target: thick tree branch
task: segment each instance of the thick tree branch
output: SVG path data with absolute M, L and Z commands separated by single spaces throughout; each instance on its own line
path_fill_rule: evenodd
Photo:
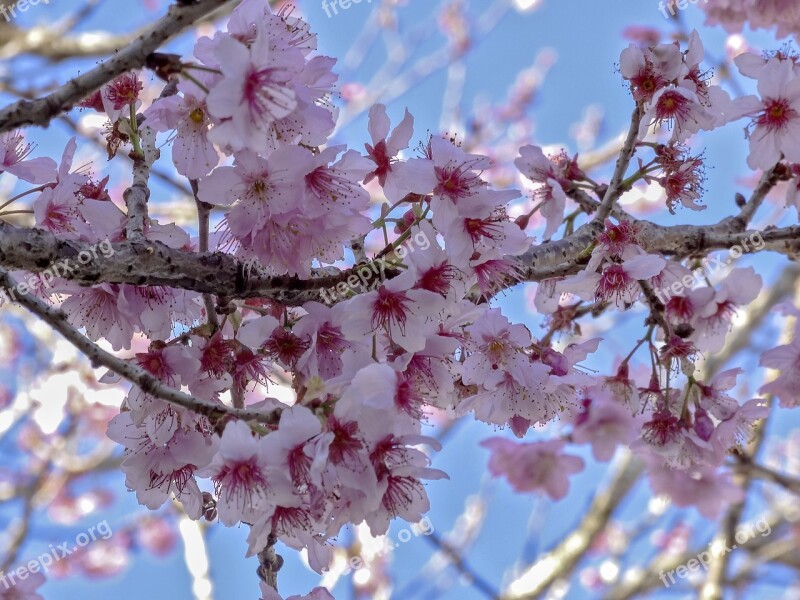
M 110 59 L 91 70 L 71 80 L 48 95 L 32 101 L 21 100 L 0 110 L 0 133 L 12 130 L 25 125 L 45 126 L 55 117 L 92 93 L 121 73 L 143 67 L 147 56 L 173 37 L 213 11 L 232 1 L 230 0 L 199 0 L 196 4 L 186 5 L 171 5 L 167 14 Z
M 90 251 L 91 245 L 79 241 L 59 239 L 47 231 L 15 227 L 0 220 L 0 266 L 10 269 L 22 269 L 36 273 L 51 272 L 68 261 L 69 269 L 60 268 L 57 275 L 84 285 L 93 285 L 101 282 L 151 286 L 165 286 L 238 299 L 258 297 L 271 299 L 286 305 L 297 306 L 309 301 L 325 301 L 321 292 L 356 276 L 356 268 L 308 279 L 286 276 L 268 276 L 249 273 L 243 264 L 233 256 L 221 252 L 195 253 L 174 249 L 153 241 L 126 241 L 113 244 L 113 255 L 101 255 L 84 265 L 77 262 L 78 253 Z M 662 226 L 639 221 L 642 248 L 647 252 L 678 257 L 696 256 L 711 250 L 730 248 L 760 235 L 765 244 L 759 249 L 749 246 L 749 250 L 777 252 L 795 258 L 800 252 L 800 225 L 761 231 L 738 231 L 734 223 L 725 221 L 715 226 Z M 532 247 L 521 259 L 523 281 L 537 281 L 577 273 L 588 259 L 588 251 L 603 225 L 596 222 L 584 226 L 566 238 Z M 516 282 L 509 280 L 502 287 L 511 287 Z

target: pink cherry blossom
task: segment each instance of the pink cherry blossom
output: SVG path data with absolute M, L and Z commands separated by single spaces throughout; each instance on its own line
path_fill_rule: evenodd
M 561 453 L 567 443 L 561 440 L 554 440 L 526 443 L 516 443 L 504 438 L 495 437 L 483 441 L 480 445 L 490 450 L 489 471 L 496 477 L 505 475 L 516 492 L 532 492 L 541 491 L 554 500 L 560 500 L 567 495 L 569 488 L 569 476 L 583 470 L 584 462 L 581 458 Z
M 638 281 L 647 280 L 658 275 L 666 265 L 666 261 L 658 255 L 637 255 L 620 263 L 607 264 L 601 272 L 590 273 L 588 268 L 572 278 L 567 278 L 556 284 L 556 290 L 563 292 L 570 292 L 585 300 L 609 300 L 613 298 L 616 303 L 624 302 L 629 304 L 634 302 L 641 296 L 641 288 Z
M 541 203 L 540 212 L 546 220 L 545 239 L 549 239 L 557 231 L 563 220 L 566 201 L 566 195 L 563 188 L 567 183 L 558 172 L 553 162 L 545 156 L 541 148 L 537 146 L 528 145 L 519 148 L 520 156 L 515 161 L 515 165 L 523 175 L 538 185 L 534 194 L 534 199 Z
M 608 461 L 613 457 L 615 449 L 620 445 L 628 445 L 638 437 L 641 429 L 641 423 L 637 416 L 632 414 L 627 405 L 620 402 L 605 390 L 598 388 L 591 388 L 585 392 L 587 396 L 584 402 L 584 410 L 575 417 L 572 438 L 576 443 L 590 443 L 595 460 Z
M 774 394 L 779 398 L 781 407 L 792 408 L 800 405 L 800 337 L 795 336 L 789 344 L 777 346 L 763 353 L 759 361 L 760 366 L 768 367 L 779 371 L 778 377 L 761 387 L 760 394 Z
M 265 133 L 276 121 L 291 114 L 297 106 L 297 97 L 291 81 L 302 68 L 303 58 L 299 52 L 277 52 L 270 49 L 268 37 L 264 29 L 260 27 L 249 48 L 232 37 L 222 36 L 217 43 L 215 51 L 220 64 L 226 64 L 226 69 L 222 79 L 211 89 L 206 100 L 210 114 L 221 121 L 210 134 L 213 141 L 236 150 L 248 149 L 266 152 L 270 151 L 269 138 Z
M 632 44 L 622 52 L 620 58 L 620 70 L 624 78 L 630 81 L 631 89 L 636 100 L 650 100 L 656 92 L 664 88 L 667 84 L 678 76 L 681 63 L 681 55 L 678 47 L 673 44 L 662 44 L 648 49 Z
M 532 343 L 529 331 L 521 324 L 511 324 L 499 309 L 490 309 L 478 320 L 467 329 L 470 341 L 468 347 L 474 352 L 464 361 L 462 378 L 465 383 L 479 383 L 490 389 L 502 380 L 504 371 L 514 376 L 518 369 L 522 369 L 530 360 L 522 351 Z
M 7 172 L 25 181 L 38 184 L 45 183 L 53 180 L 55 176 L 56 164 L 54 160 L 46 157 L 28 158 L 34 148 L 33 144 L 26 144 L 23 135 L 20 131 L 11 131 L 0 134 L 0 151 L 2 151 L 2 161 L 0 165 L 0 173 Z
M 158 131 L 166 131 L 175 130 L 172 149 L 172 159 L 177 171 L 190 179 L 198 179 L 208 174 L 219 163 L 219 155 L 209 137 L 209 131 L 213 121 L 208 111 L 204 94 L 196 85 L 182 81 L 178 85 L 182 95 L 162 98 L 153 103 L 145 113 L 147 125 Z M 208 83 L 208 78 L 203 79 Z
M 770 169 L 783 157 L 793 162 L 800 162 L 800 83 L 800 78 L 794 72 L 791 62 L 773 58 L 759 71 L 758 86 L 759 98 L 751 96 L 740 99 L 737 105 L 741 113 L 750 115 L 753 119 L 749 133 L 750 151 L 748 158 L 748 164 L 751 168 Z
M 227 525 L 233 525 L 240 521 L 255 522 L 268 507 L 282 500 L 281 495 L 288 494 L 288 482 L 284 474 L 272 460 L 268 452 L 267 438 L 256 438 L 247 424 L 241 421 L 236 421 L 228 424 L 219 440 L 219 446 L 211 463 L 198 473 L 205 477 L 210 477 L 214 482 L 218 500 L 217 506 L 220 520 Z
M 670 142 L 684 141 L 691 135 L 702 129 L 709 130 L 713 128 L 715 123 L 715 116 L 702 105 L 695 92 L 688 87 L 676 86 L 663 88 L 657 91 L 650 101 L 642 119 L 639 134 L 640 139 L 644 138 L 649 127 L 653 125 L 670 129 L 672 133 L 670 138 Z
M 691 323 L 695 331 L 689 338 L 702 351 L 716 352 L 721 348 L 730 327 L 731 319 L 737 308 L 751 303 L 758 295 L 762 286 L 762 280 L 752 267 L 741 269 L 735 269 L 719 284 L 718 289 L 707 287 L 698 288 L 689 292 L 689 298 L 693 307 L 693 316 Z
M 159 508 L 174 495 L 192 518 L 199 518 L 202 513 L 202 494 L 195 478 L 196 472 L 209 464 L 215 454 L 211 439 L 199 431 L 188 428 L 176 432 L 167 443 L 157 446 L 146 433 L 143 427 L 135 424 L 129 412 L 123 412 L 109 423 L 108 432 L 109 437 L 126 448 L 122 468 L 126 476 L 126 484 L 136 492 L 138 501 L 152 509 Z
M 43 585 L 46 581 L 45 575 L 40 572 L 32 572 L 28 571 L 25 578 L 15 578 L 10 585 L 4 581 L 3 588 L 0 589 L 0 600 L 44 600 L 44 596 L 38 593 L 37 589 Z M 13 572 L 10 568 L 9 575 Z
M 385 333 L 390 340 L 410 352 L 421 350 L 425 347 L 426 331 L 432 331 L 434 318 L 444 306 L 444 299 L 438 294 L 422 289 L 413 289 L 413 273 L 408 272 L 384 283 L 376 290 L 359 295 L 348 302 L 349 313 L 343 323 L 343 331 L 350 340 L 374 333 Z
M 676 505 L 684 507 L 695 506 L 702 515 L 709 519 L 716 519 L 725 507 L 739 501 L 743 496 L 743 490 L 734 483 L 730 474 L 716 471 L 707 467 L 696 467 L 688 471 L 654 465 L 648 467 L 648 473 L 653 492 L 668 496 Z
M 746 402 L 732 415 L 719 423 L 714 433 L 713 442 L 721 451 L 726 451 L 737 446 L 743 449 L 752 439 L 755 425 L 757 421 L 766 417 L 770 413 L 761 399 L 753 399 Z
M 428 160 L 417 158 L 403 161 L 398 159 L 398 154 L 408 146 L 413 134 L 413 118 L 407 109 L 402 120 L 389 135 L 390 123 L 384 104 L 376 104 L 370 109 L 368 127 L 371 138 L 371 144 L 366 144 L 367 158 L 373 162 L 375 167 L 364 179 L 365 185 L 376 178 L 383 189 L 384 194 L 389 202 L 396 202 L 409 193 L 428 194 L 436 184 L 432 163 Z

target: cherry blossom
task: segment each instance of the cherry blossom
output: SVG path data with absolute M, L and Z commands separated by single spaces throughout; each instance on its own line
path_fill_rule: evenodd
M 172 151 L 172 159 L 177 171 L 190 179 L 198 179 L 208 174 L 219 163 L 219 155 L 209 137 L 209 131 L 213 123 L 206 104 L 205 95 L 195 84 L 183 82 L 178 83 L 178 88 L 182 95 L 162 98 L 153 103 L 146 112 L 147 124 L 158 131 L 166 131 L 175 130 Z
M 548 223 L 544 234 L 545 238 L 550 238 L 557 230 L 563 218 L 566 202 L 566 195 L 553 164 L 543 153 L 541 148 L 529 145 L 520 148 L 520 157 L 515 160 L 515 164 L 522 174 L 535 183 L 540 184 L 535 193 L 535 198 L 541 202 L 541 212 Z
M 44 596 L 37 593 L 37 589 L 43 585 L 46 581 L 45 575 L 40 572 L 28 572 L 25 578 L 17 578 L 10 587 L 6 587 L 7 585 L 4 580 L 4 586 L 0 591 L 0 599 L 5 600 L 44 600 Z
M 490 472 L 495 476 L 504 475 L 517 492 L 528 492 L 540 490 L 554 500 L 558 500 L 567 495 L 569 487 L 569 475 L 583 471 L 584 461 L 578 457 L 561 453 L 567 444 L 560 440 L 525 443 L 515 443 L 503 438 L 491 438 L 480 443 L 482 446 L 488 448 L 492 454 L 489 463 Z
M 630 444 L 637 438 L 641 429 L 641 424 L 636 415 L 632 415 L 627 405 L 620 403 L 607 391 L 607 389 L 590 389 L 586 391 L 587 397 L 584 401 L 584 410 L 575 417 L 572 439 L 578 443 L 591 443 L 593 456 L 598 460 L 606 461 L 611 459 L 617 446 Z
M 374 168 L 364 179 L 365 184 L 376 178 L 389 202 L 396 202 L 409 193 L 428 194 L 436 183 L 433 171 L 433 165 L 427 160 L 418 158 L 405 161 L 398 160 L 398 154 L 408 147 L 413 133 L 413 118 L 407 109 L 402 120 L 390 134 L 390 122 L 384 105 L 376 104 L 370 109 L 368 127 L 372 144 L 365 144 L 368 159 L 374 163 Z
M 796 407 L 800 399 L 800 349 L 800 339 L 796 335 L 790 344 L 781 345 L 766 351 L 760 356 L 759 365 L 779 370 L 779 377 L 761 387 L 760 392 L 767 394 L 774 394 L 779 398 L 781 406 L 788 407 Z
M 210 477 L 215 485 L 218 498 L 217 508 L 220 520 L 228 526 L 243 520 L 253 523 L 268 506 L 277 504 L 288 491 L 288 482 L 283 472 L 268 451 L 267 438 L 257 439 L 244 422 L 239 421 L 228 424 L 218 442 L 219 446 L 211 463 L 199 472 L 203 476 Z
M 221 121 L 214 129 L 211 136 L 216 142 L 236 150 L 250 149 L 263 152 L 270 151 L 269 138 L 263 133 L 278 120 L 291 114 L 297 106 L 296 94 L 291 80 L 302 69 L 303 57 L 299 51 L 276 51 L 270 48 L 268 36 L 264 28 L 259 29 L 249 48 L 239 41 L 231 37 L 223 36 L 216 43 L 215 54 L 220 64 L 231 65 L 220 80 L 210 91 L 206 100 L 210 114 Z
M 6 172 L 31 183 L 45 183 L 51 181 L 55 174 L 56 163 L 49 157 L 28 158 L 34 148 L 31 143 L 26 144 L 23 135 L 19 130 L 0 134 L 0 148 L 2 148 L 2 163 L 0 163 L 0 173 Z
M 700 513 L 707 518 L 715 519 L 727 505 L 738 502 L 743 496 L 743 491 L 732 480 L 730 474 L 717 472 L 709 468 L 698 467 L 688 471 L 656 467 L 650 469 L 648 473 L 653 491 L 657 493 L 667 494 L 678 506 L 696 506 Z
M 739 111 L 752 117 L 751 131 L 749 132 L 750 150 L 748 165 L 752 168 L 770 169 L 783 157 L 794 162 L 800 161 L 800 146 L 797 142 L 800 131 L 800 79 L 795 74 L 791 62 L 773 58 L 759 71 L 758 84 L 759 98 L 749 96 L 739 99 L 737 106 Z

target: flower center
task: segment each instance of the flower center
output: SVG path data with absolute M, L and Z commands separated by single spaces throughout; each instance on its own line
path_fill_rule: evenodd
M 770 131 L 775 131 L 784 128 L 791 119 L 797 117 L 797 111 L 790 106 L 788 100 L 781 98 L 776 99 L 768 99 L 765 104 L 765 109 L 763 114 L 756 120 L 757 125 L 764 126 Z
M 189 117 L 191 121 L 197 124 L 202 124 L 205 119 L 205 112 L 200 108 L 196 108 L 190 112 Z

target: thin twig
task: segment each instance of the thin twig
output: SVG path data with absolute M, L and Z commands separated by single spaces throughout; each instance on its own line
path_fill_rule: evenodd
M 640 124 L 643 114 L 643 107 L 641 103 L 637 103 L 631 116 L 630 127 L 616 163 L 613 175 L 595 216 L 594 220 L 602 223 L 611 213 L 615 203 L 625 190 L 620 187 L 626 171 L 635 151 Z
M 506 589 L 504 600 L 519 600 L 539 597 L 558 579 L 566 577 L 571 573 L 598 535 L 603 531 L 617 506 L 627 495 L 638 480 L 643 468 L 641 461 L 630 455 L 624 458 L 608 487 L 595 496 L 583 519 L 577 527 L 571 532 L 552 550 L 542 555 L 520 575 L 513 580 Z
M 452 546 L 432 531 L 424 536 L 428 541 L 444 554 L 459 573 L 468 580 L 471 585 L 481 592 L 487 597 L 493 600 L 500 600 L 501 597 L 496 589 L 473 569 L 469 565 L 461 554 Z
M 269 423 L 276 422 L 278 415 L 254 410 L 233 409 L 222 404 L 214 404 L 207 401 L 198 399 L 168 386 L 137 365 L 119 358 L 104 350 L 83 335 L 67 321 L 65 314 L 58 309 L 49 306 L 35 296 L 16 293 L 15 298 L 18 303 L 40 318 L 63 336 L 89 358 L 95 368 L 103 366 L 134 384 L 147 394 L 213 419 L 229 415 L 245 420 Z M 0 267 L 0 288 L 10 291 L 18 288 L 17 284 L 5 269 Z
M 200 252 L 208 252 L 209 248 L 209 236 L 210 214 L 212 205 L 201 201 L 198 196 L 199 189 L 197 180 L 190 180 L 190 184 L 197 208 L 198 216 L 198 224 L 199 248 Z M 203 298 L 208 320 L 214 331 L 219 330 L 219 321 L 216 313 L 216 309 L 214 300 L 210 294 L 204 293 Z
M 164 43 L 210 13 L 229 3 L 232 0 L 201 0 L 192 4 L 172 4 L 166 14 L 127 46 L 115 54 L 112 58 L 89 71 L 76 77 L 46 96 L 32 101 L 21 100 L 0 110 L 0 134 L 26 125 L 46 126 L 51 120 L 62 112 L 69 109 L 118 75 L 131 70 L 143 67 L 149 54 L 155 51 Z

